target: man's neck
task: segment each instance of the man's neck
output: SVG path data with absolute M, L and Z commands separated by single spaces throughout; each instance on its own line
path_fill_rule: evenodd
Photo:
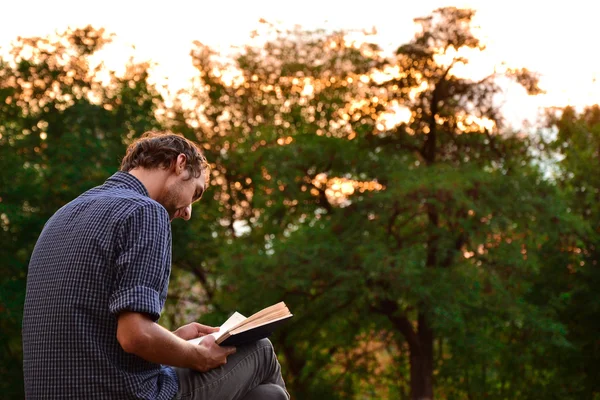
M 167 179 L 169 175 L 169 171 L 167 170 L 158 168 L 156 169 L 135 168 L 127 172 L 138 179 L 145 187 L 149 193 L 149 197 L 155 200 L 158 200 L 164 188 Z

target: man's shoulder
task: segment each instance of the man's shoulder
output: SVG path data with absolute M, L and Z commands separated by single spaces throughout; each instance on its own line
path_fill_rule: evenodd
M 161 204 L 149 197 L 130 188 L 124 187 L 111 187 L 99 186 L 89 190 L 78 197 L 69 204 L 72 207 L 82 207 L 91 211 L 104 213 L 105 212 L 110 215 L 119 220 L 124 220 L 138 214 L 149 213 L 168 221 L 168 214 L 165 208 Z

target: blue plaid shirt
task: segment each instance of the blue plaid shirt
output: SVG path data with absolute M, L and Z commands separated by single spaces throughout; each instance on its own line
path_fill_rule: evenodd
M 168 213 L 160 204 L 150 198 L 146 189 L 140 181 L 128 173 L 117 172 L 103 184 L 86 192 L 57 211 L 46 224 L 36 244 L 29 265 L 23 323 L 23 345 L 25 390 L 27 400 L 42 399 L 169 399 L 174 397 L 178 389 L 178 379 L 172 368 L 148 362 L 123 350 L 116 338 L 118 314 L 124 310 L 148 314 L 154 321 L 158 320 L 166 299 L 171 263 L 171 231 Z

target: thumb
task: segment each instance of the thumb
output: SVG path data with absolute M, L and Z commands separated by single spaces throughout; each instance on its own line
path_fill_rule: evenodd
M 204 335 L 202 342 L 201 340 L 201 344 L 207 347 L 209 347 L 213 345 L 214 342 L 215 344 L 215 338 L 211 335 L 206 335 L 205 337 Z

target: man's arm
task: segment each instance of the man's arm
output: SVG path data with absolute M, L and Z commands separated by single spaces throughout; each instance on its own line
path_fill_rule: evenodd
M 133 312 L 121 312 L 118 317 L 117 339 L 124 351 L 134 354 L 150 362 L 184 368 L 188 368 L 204 372 L 224 364 L 228 355 L 235 353 L 235 347 L 222 347 L 216 344 L 212 336 L 208 337 L 198 345 L 191 344 L 154 322 L 145 314 Z

